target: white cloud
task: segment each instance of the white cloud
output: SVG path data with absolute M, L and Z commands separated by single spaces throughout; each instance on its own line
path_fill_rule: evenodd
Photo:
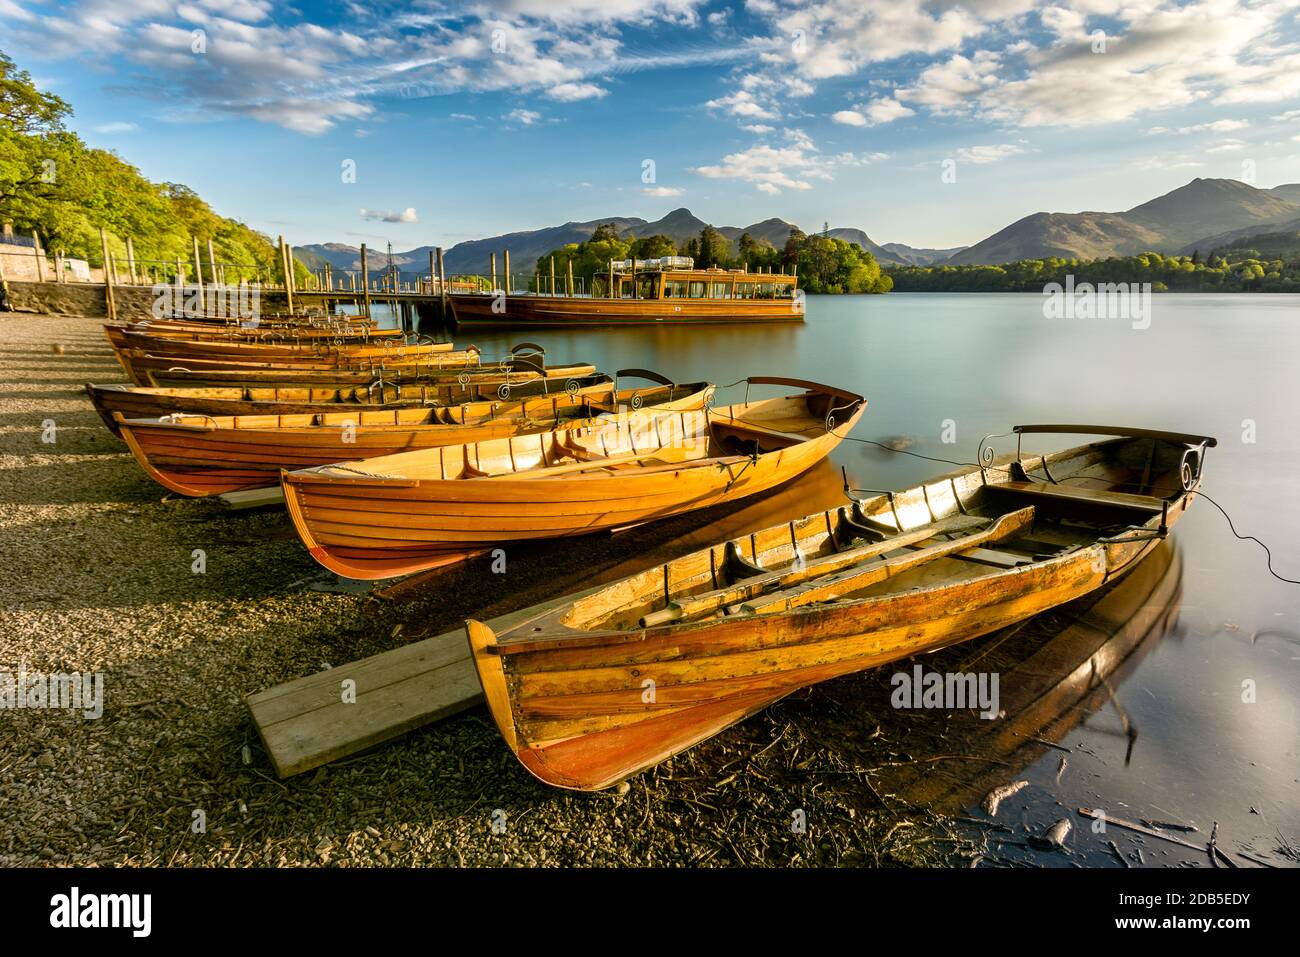
M 114 121 L 97 125 L 92 129 L 97 133 L 110 135 L 124 133 L 133 132 L 139 129 L 138 124 L 132 122 L 120 121 Z
M 831 117 L 834 122 L 846 125 L 862 127 L 880 125 L 901 118 L 914 115 L 915 111 L 891 97 L 881 97 L 871 101 L 866 106 L 837 112 Z
M 1141 159 L 1132 164 L 1137 169 L 1147 171 L 1159 171 L 1201 167 L 1206 164 L 1202 161 L 1183 155 L 1184 156 L 1164 157 L 1153 156 Z
M 505 119 L 514 121 L 526 126 L 530 126 L 536 124 L 541 118 L 540 112 L 518 108 L 507 113 Z
M 591 83 L 584 83 L 566 82 L 549 88 L 546 92 L 547 96 L 560 102 L 572 102 L 588 99 L 605 97 L 608 91 L 601 87 Z
M 1208 153 L 1235 152 L 1243 150 L 1246 146 L 1245 142 L 1239 139 L 1231 138 L 1220 141 L 1212 146 L 1207 147 L 1204 151 Z
M 643 187 L 640 192 L 645 195 L 655 197 L 673 197 L 682 195 L 684 190 L 676 187 L 658 186 L 653 187 Z
M 1244 120 L 1223 119 L 1214 121 L 1176 128 L 1168 128 L 1160 126 L 1152 127 L 1147 133 L 1154 134 L 1163 134 L 1186 135 L 1207 132 L 1229 132 L 1249 127 L 1249 123 Z
M 371 220 L 392 223 L 403 223 L 407 224 L 420 222 L 414 207 L 408 207 L 401 211 L 360 209 L 359 214 L 363 220 Z
M 765 124 L 746 124 L 741 126 L 741 130 L 757 134 L 766 134 L 774 132 L 775 127 Z
M 1022 144 L 1012 143 L 1003 143 L 962 148 L 956 151 L 956 158 L 961 162 L 973 164 L 985 164 L 997 162 L 1027 152 L 1026 148 Z
M 1241 104 L 1280 102 L 1300 97 L 1300 44 L 1295 33 L 1297 0 L 1054 0 L 1045 6 L 1026 0 L 922 0 L 907 4 L 884 0 L 766 0 L 746 7 L 767 25 L 768 35 L 752 42 L 763 70 L 746 75 L 744 89 L 758 90 L 795 75 L 807 83 L 865 73 L 874 63 L 897 63 L 893 101 L 907 108 L 1019 126 L 1083 126 L 1121 122 L 1145 114 L 1204 103 Z M 861 105 L 835 114 L 836 122 L 869 126 L 874 117 Z M 1094 33 L 1103 29 L 1106 44 L 1094 46 Z M 1206 132 L 1224 132 L 1228 129 L 1207 124 Z M 874 120 L 888 123 L 887 113 Z
M 698 21 L 704 0 L 503 0 L 465 5 L 448 0 L 427 0 L 416 9 L 399 9 L 379 18 L 366 14 L 329 27 L 313 20 L 309 9 L 274 6 L 270 0 L 72 0 L 32 13 L 26 8 L 41 0 L 0 0 L 0 16 L 6 23 L 6 46 L 39 50 L 50 58 L 96 59 L 123 78 L 124 90 L 164 102 L 162 116 L 196 122 L 240 115 L 309 134 L 326 132 L 341 122 L 369 114 L 376 96 L 416 97 L 473 92 L 534 93 L 565 104 L 607 96 L 603 79 L 625 68 L 620 29 L 671 26 L 673 35 Z M 717 62 L 745 55 L 735 44 L 723 51 L 702 51 L 684 42 L 665 53 L 640 58 L 631 68 L 645 68 L 659 59 L 666 63 Z M 202 27 L 204 48 L 195 51 L 195 29 Z
M 786 129 L 783 135 L 785 144 L 777 146 L 763 143 L 723 157 L 720 163 L 693 168 L 691 172 L 711 179 L 730 179 L 751 183 L 760 191 L 773 196 L 785 190 L 806 191 L 814 188 L 814 181 L 827 181 L 833 179 L 833 169 L 843 165 L 861 165 L 862 159 L 854 154 L 843 154 L 833 157 L 822 156 L 809 134 L 799 129 Z
M 735 116 L 753 119 L 777 119 L 780 115 L 779 111 L 763 104 L 748 90 L 740 89 L 726 96 L 707 101 L 705 105 L 710 109 L 723 110 Z
M 953 112 L 969 112 L 976 109 L 980 96 L 997 85 L 999 68 L 1003 65 L 999 55 L 989 51 L 979 51 L 972 57 L 954 55 L 945 61 L 936 62 L 921 72 L 913 84 L 897 91 L 897 99 L 912 102 L 941 114 Z

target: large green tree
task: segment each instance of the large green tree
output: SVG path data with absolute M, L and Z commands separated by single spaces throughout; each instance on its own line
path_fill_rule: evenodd
M 108 232 L 111 255 L 124 257 L 126 236 L 133 240 L 137 261 L 158 276 L 168 274 L 176 260 L 191 262 L 194 238 L 199 239 L 206 263 L 206 243 L 212 240 L 218 262 L 229 264 L 227 279 L 267 277 L 278 274 L 278 254 L 270 239 L 243 224 L 216 214 L 192 189 L 176 183 L 155 184 L 113 152 L 89 147 L 65 126 L 73 111 L 69 104 L 56 95 L 39 90 L 26 70 L 19 70 L 11 58 L 0 51 L 0 221 L 11 223 L 20 234 L 39 233 L 46 249 L 63 249 L 71 256 L 99 263 L 102 257 L 99 229 Z M 307 270 L 297 263 L 300 279 Z

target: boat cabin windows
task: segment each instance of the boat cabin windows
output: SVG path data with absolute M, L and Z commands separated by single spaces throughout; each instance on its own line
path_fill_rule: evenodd
M 672 272 L 651 271 L 644 273 L 638 272 L 635 278 L 627 274 L 614 274 L 614 298 L 718 300 L 742 299 L 754 300 L 790 299 L 794 294 L 795 284 L 792 279 L 776 280 L 735 271 L 733 275 L 701 275 L 705 271 L 687 272 Z M 592 282 L 593 296 L 604 298 L 608 296 L 606 289 L 608 283 L 605 275 L 597 275 Z
M 635 281 L 629 276 L 619 277 L 619 297 L 628 299 L 633 298 L 650 299 L 656 297 L 655 283 L 653 277 L 647 276 L 638 276 Z

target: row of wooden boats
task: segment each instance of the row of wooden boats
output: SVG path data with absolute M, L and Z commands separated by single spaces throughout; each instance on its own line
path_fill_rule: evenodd
M 555 786 L 587 790 L 611 786 L 695 744 L 799 688 L 983 635 L 1093 591 L 1130 570 L 1163 539 L 1196 497 L 1210 436 L 1093 425 L 1017 426 L 1017 438 L 1070 433 L 1103 437 L 1059 452 L 989 457 L 906 490 L 873 495 L 697 550 L 545 610 L 525 614 L 499 634 L 480 621 L 467 621 L 467 638 L 492 716 L 508 745 L 531 774 Z M 200 495 L 280 484 L 294 528 L 314 558 L 329 570 L 353 579 L 381 579 L 434 569 L 511 544 L 593 534 L 684 514 L 773 490 L 823 461 L 861 419 L 867 400 L 850 390 L 784 377 L 751 377 L 747 383 L 781 391 L 778 396 L 718 405 L 708 382 L 678 383 L 642 369 L 555 378 L 532 345 L 497 369 L 479 361 L 476 382 L 433 372 L 378 388 L 255 380 L 218 387 L 87 386 L 92 401 L 150 476 L 180 495 Z M 213 343 L 235 348 L 204 353 L 237 378 L 250 349 L 298 350 L 346 365 L 375 343 L 361 336 L 321 348 L 245 342 L 234 332 L 157 336 L 149 349 Z M 118 351 L 138 351 L 130 331 L 109 333 Z M 486 394 L 501 382 L 526 391 Z

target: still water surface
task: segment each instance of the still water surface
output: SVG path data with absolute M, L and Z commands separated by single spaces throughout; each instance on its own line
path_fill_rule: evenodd
M 550 362 L 589 360 L 603 370 L 646 367 L 680 381 L 707 379 L 723 385 L 752 374 L 802 377 L 846 387 L 866 395 L 870 404 L 854 435 L 868 440 L 906 438 L 910 452 L 973 463 L 980 438 L 1018 423 L 1067 422 L 1128 425 L 1215 435 L 1221 444 L 1208 453 L 1203 490 L 1228 509 L 1241 532 L 1261 536 L 1273 548 L 1277 572 L 1300 580 L 1300 436 L 1295 413 L 1300 362 L 1300 296 L 1168 295 L 1155 297 L 1150 328 L 1136 329 L 1127 320 L 1043 318 L 1041 297 L 1021 294 L 896 294 L 885 296 L 810 297 L 803 325 L 474 333 L 467 338 L 493 357 L 525 337 L 545 346 Z M 1037 826 L 1068 815 L 1077 828 L 1069 843 L 1090 863 L 1117 865 L 1074 812 L 1081 806 L 1106 809 L 1112 817 L 1196 823 L 1190 842 L 1203 844 L 1217 820 L 1220 845 L 1283 865 L 1300 863 L 1277 850 L 1284 840 L 1300 849 L 1300 588 L 1269 577 L 1260 547 L 1233 538 L 1223 517 L 1202 499 L 1177 526 L 1170 557 L 1110 609 L 1147 616 L 1110 649 L 1127 660 L 1111 677 L 1116 699 L 1138 732 L 1130 756 L 1115 703 L 1104 693 L 1057 709 L 1070 770 L 1056 782 L 1062 752 L 1042 747 L 997 766 L 1031 782 L 998 817 Z M 908 487 L 949 466 L 846 441 L 826 467 L 785 490 L 756 516 L 760 526 L 836 504 L 841 465 L 861 488 Z M 1111 828 L 1108 832 L 1127 852 L 1141 845 L 1146 863 L 1210 865 L 1205 854 Z M 1063 445 L 1067 437 L 1043 436 L 1025 450 L 1044 451 Z M 743 398 L 742 386 L 719 393 L 718 404 Z M 1006 750 L 1021 743 L 1004 735 L 986 746 Z M 954 800 L 972 813 L 978 798 L 965 793 Z

